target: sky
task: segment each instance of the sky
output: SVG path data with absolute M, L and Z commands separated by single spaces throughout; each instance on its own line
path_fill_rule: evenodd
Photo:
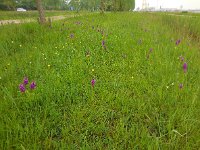
M 147 2 L 148 4 L 149 2 L 149 7 L 153 7 L 160 8 L 160 6 L 163 8 L 181 8 L 181 5 L 183 9 L 200 9 L 200 0 L 146 0 Z M 142 0 L 136 0 L 136 8 L 139 7 L 141 8 L 142 4 Z

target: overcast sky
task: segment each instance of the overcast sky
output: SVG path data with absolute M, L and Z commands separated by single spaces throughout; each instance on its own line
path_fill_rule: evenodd
M 147 4 L 148 2 L 150 7 L 155 7 L 159 8 L 161 6 L 163 8 L 180 8 L 182 5 L 183 9 L 200 9 L 200 0 L 147 0 Z M 139 7 L 141 8 L 142 4 L 142 0 L 136 0 L 136 8 Z

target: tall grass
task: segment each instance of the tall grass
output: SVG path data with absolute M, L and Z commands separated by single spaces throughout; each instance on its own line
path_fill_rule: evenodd
M 170 26 L 163 24 L 163 19 L 168 20 L 168 16 L 161 16 L 157 14 L 139 13 L 112 13 L 103 15 L 95 14 L 88 16 L 73 18 L 61 22 L 54 22 L 52 28 L 49 28 L 35 24 L 11 25 L 0 27 L 1 34 L 0 39 L 0 82 L 1 88 L 0 99 L 0 149 L 126 149 L 198 149 L 200 144 L 199 136 L 200 132 L 199 125 L 200 101 L 200 70 L 199 49 L 198 44 L 191 40 L 187 35 L 175 30 Z M 26 76 L 29 80 L 25 93 L 21 93 L 18 87 Z M 37 85 L 35 90 L 29 89 L 30 81 L 35 81 Z M 182 67 L 185 61 L 188 65 L 188 69 L 185 74 Z M 175 18 L 171 18 L 175 26 L 179 25 Z M 96 81 L 93 88 L 90 82 L 94 79 Z M 176 45 L 177 39 L 181 39 L 180 44 Z M 180 61 L 180 56 L 184 56 L 184 61 Z M 185 26 L 188 22 L 183 22 Z
M 184 36 L 187 36 L 190 40 L 198 42 L 200 41 L 200 27 L 199 29 L 200 23 L 199 16 L 197 17 L 190 15 L 192 16 L 180 16 L 165 14 L 163 15 L 162 13 L 161 22 L 166 25 L 167 25 L 175 31 L 175 32 L 180 34 Z

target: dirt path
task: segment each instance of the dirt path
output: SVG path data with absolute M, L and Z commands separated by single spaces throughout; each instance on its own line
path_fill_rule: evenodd
M 35 22 L 38 20 L 34 19 L 19 19 L 15 20 L 0 20 L 0 27 L 2 25 L 15 24 L 19 24 L 26 23 Z M 73 15 L 70 15 L 66 16 L 60 16 L 46 17 L 47 21 L 49 17 L 52 21 L 58 20 L 61 20 L 67 18 L 76 17 Z

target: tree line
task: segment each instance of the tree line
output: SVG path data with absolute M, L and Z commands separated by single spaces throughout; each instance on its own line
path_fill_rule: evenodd
M 37 9 L 36 0 L 0 0 L 0 9 L 3 10 L 15 10 L 17 8 L 24 8 L 28 10 L 35 10 Z M 65 0 L 41 0 L 42 4 L 44 9 L 51 10 L 63 10 L 67 9 L 67 1 Z
M 98 10 L 105 11 L 126 11 L 134 9 L 135 1 L 136 0 L 41 0 L 42 5 L 44 9 L 49 10 L 72 10 L 77 11 L 81 10 L 94 11 L 100 11 Z M 0 0 L 0 9 L 3 10 L 16 10 L 16 8 L 24 8 L 28 10 L 35 10 L 37 9 L 36 0 Z
M 75 10 L 82 10 L 95 11 L 99 10 L 106 11 L 126 11 L 134 9 L 135 4 L 135 0 L 71 0 L 68 5 L 69 7 L 74 9 Z

